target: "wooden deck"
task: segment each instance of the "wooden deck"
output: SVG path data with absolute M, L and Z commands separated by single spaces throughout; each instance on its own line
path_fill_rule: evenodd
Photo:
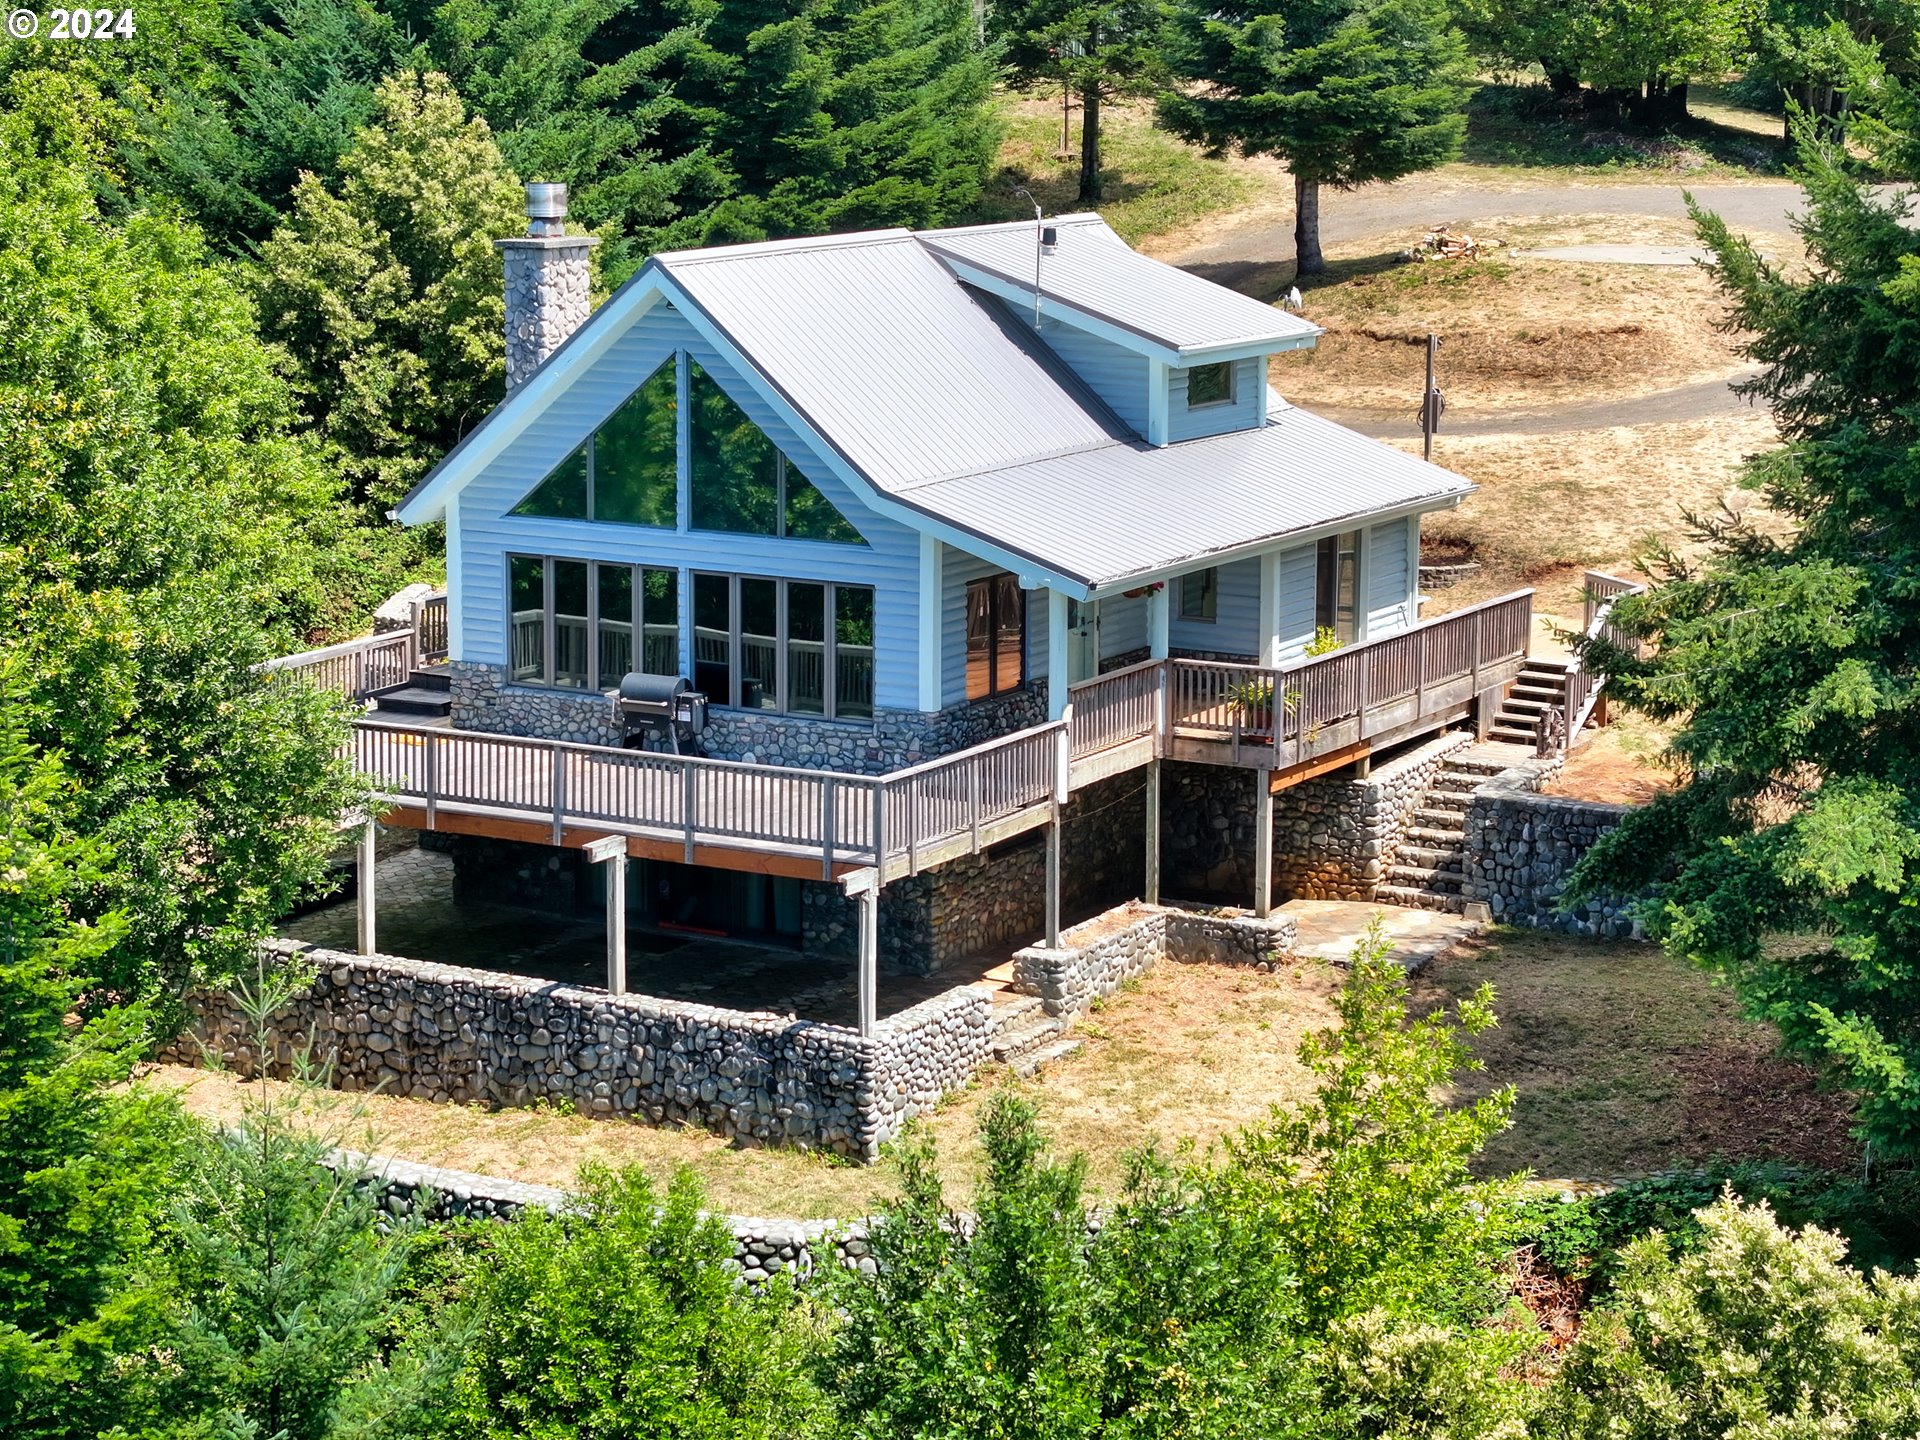
M 1074 789 L 1164 758 L 1239 766 L 1285 777 L 1336 768 L 1378 746 L 1467 718 L 1479 697 L 1500 691 L 1525 660 L 1532 592 L 1522 591 L 1387 638 L 1279 668 L 1180 660 L 1146 661 L 1072 687 L 1069 717 L 879 777 L 701 759 L 368 719 L 355 722 L 355 760 L 393 800 L 389 823 L 574 846 L 625 836 L 627 854 L 861 884 L 885 884 L 1049 823 Z M 356 678 L 381 679 L 392 664 L 379 644 L 359 642 L 279 667 L 352 691 Z

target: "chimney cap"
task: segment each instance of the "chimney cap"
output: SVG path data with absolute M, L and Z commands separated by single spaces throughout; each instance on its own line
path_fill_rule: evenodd
M 535 236 L 564 234 L 564 223 L 567 213 L 567 187 L 565 183 L 549 182 L 531 182 L 526 185 L 526 213 L 530 221 L 528 233 Z

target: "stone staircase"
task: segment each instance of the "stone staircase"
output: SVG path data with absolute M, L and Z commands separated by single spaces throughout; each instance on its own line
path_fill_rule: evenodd
M 406 684 L 377 692 L 373 696 L 375 713 L 411 718 L 447 718 L 451 712 L 450 671 L 443 667 L 413 670 Z
M 1572 662 L 1540 657 L 1529 657 L 1510 686 L 1492 725 L 1489 738 L 1495 741 L 1533 746 L 1537 745 L 1541 722 L 1550 710 L 1564 707 L 1567 696 L 1568 674 Z
M 1475 787 L 1513 763 L 1514 752 L 1503 752 L 1490 746 L 1470 746 L 1447 757 L 1440 765 L 1411 818 L 1411 823 L 1389 858 L 1382 881 L 1376 885 L 1374 899 L 1393 905 L 1462 914 L 1466 905 L 1461 893 L 1464 880 L 1467 810 Z
M 1045 1014 L 1040 997 L 1019 994 L 1010 988 L 1013 967 L 1010 961 L 985 972 L 980 983 L 997 988 L 992 998 L 992 1016 L 996 1027 L 989 1047 L 992 1060 L 1008 1065 L 1020 1078 L 1031 1076 L 1043 1066 L 1080 1050 L 1083 1041 L 1067 1034 L 1068 1021 Z

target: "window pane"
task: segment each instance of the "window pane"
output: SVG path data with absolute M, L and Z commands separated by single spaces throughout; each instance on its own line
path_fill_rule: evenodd
M 996 629 L 993 691 L 999 693 L 1017 688 L 1024 680 L 1025 622 L 1025 597 L 1016 578 L 1009 573 L 994 577 L 994 622 Z
M 538 558 L 512 557 L 509 562 L 510 600 L 510 662 L 512 679 L 525 681 L 544 680 L 544 562 Z
M 1342 644 L 1350 643 L 1356 638 L 1357 584 L 1357 560 L 1359 532 L 1350 532 L 1339 537 L 1338 567 L 1335 589 L 1335 611 L 1334 626 L 1337 637 Z
M 777 678 L 778 637 L 777 624 L 777 581 L 744 578 L 740 581 L 741 635 L 740 668 L 740 705 L 745 708 L 777 709 L 779 705 Z
M 825 609 L 825 587 L 819 584 L 791 583 L 788 587 L 788 708 L 796 713 L 824 714 L 826 710 Z
M 694 685 L 716 705 L 734 704 L 732 693 L 731 621 L 730 582 L 726 576 L 702 574 L 694 576 Z
M 511 511 L 515 515 L 554 518 L 584 519 L 588 518 L 586 453 L 584 445 L 563 459 L 542 483 Z
M 676 523 L 677 482 L 676 463 L 677 383 L 675 363 L 669 359 L 600 427 L 594 438 L 594 517 L 598 520 L 672 528 Z
M 786 465 L 786 496 L 785 533 L 790 537 L 854 544 L 865 544 L 859 533 L 798 468 L 789 461 Z
M 678 572 L 673 570 L 647 569 L 642 572 L 642 617 L 644 633 L 643 670 L 651 674 L 676 676 L 680 674 Z
M 836 588 L 835 675 L 836 714 L 840 718 L 872 718 L 874 702 L 874 590 L 864 587 L 840 586 Z
M 613 688 L 633 667 L 633 572 L 630 566 L 602 564 L 595 566 L 598 606 L 597 684 L 601 688 Z
M 691 447 L 691 524 L 692 528 L 772 535 L 776 533 L 776 470 L 778 452 L 765 435 L 697 364 L 690 361 Z
M 554 684 L 583 687 L 589 685 L 588 584 L 587 562 L 555 560 L 553 564 L 554 596 Z
M 1223 362 L 1193 367 L 1188 373 L 1187 403 L 1189 408 L 1231 400 L 1232 396 L 1232 363 Z
M 966 594 L 966 696 L 969 701 L 984 698 L 992 693 L 992 658 L 991 583 L 988 579 L 968 582 Z
M 1189 573 L 1181 578 L 1181 618 L 1212 621 L 1217 617 L 1217 570 L 1210 568 L 1204 571 Z

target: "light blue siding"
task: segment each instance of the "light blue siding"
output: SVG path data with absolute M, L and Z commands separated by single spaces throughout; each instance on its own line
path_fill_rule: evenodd
M 1234 361 L 1234 397 L 1231 402 L 1209 405 L 1199 409 L 1189 409 L 1187 402 L 1187 370 L 1175 368 L 1169 372 L 1168 438 L 1174 442 L 1255 427 L 1263 422 L 1267 404 L 1266 361 L 1263 356 Z
M 1044 322 L 1039 335 L 1081 381 L 1097 394 L 1132 431 L 1143 437 L 1147 432 L 1149 368 L 1146 358 L 1103 339 L 1050 318 Z
M 1407 628 L 1413 621 L 1416 571 L 1412 563 L 1412 518 L 1404 518 L 1370 528 L 1364 560 L 1367 607 L 1367 639 L 1378 639 Z
M 1260 576 L 1258 559 L 1248 558 L 1220 566 L 1215 621 L 1183 619 L 1180 615 L 1177 580 L 1170 587 L 1170 643 L 1173 650 L 1253 655 L 1258 651 L 1261 628 L 1259 620 Z
M 870 585 L 876 590 L 876 703 L 886 708 L 917 709 L 918 533 L 867 508 L 828 466 L 676 312 L 662 303 L 636 322 L 590 373 L 568 389 L 458 496 L 462 542 L 461 573 L 452 582 L 463 620 L 461 659 L 499 665 L 507 662 L 506 556 L 521 553 Z M 862 534 L 868 546 L 516 516 L 506 514 L 676 349 L 685 349 Z M 691 673 L 686 617 L 692 587 L 682 581 L 682 669 Z
M 1284 664 L 1302 658 L 1316 631 L 1317 546 L 1310 544 L 1284 551 L 1280 558 L 1278 607 L 1279 660 Z
M 1000 566 L 946 545 L 943 549 L 942 576 L 942 660 L 941 703 L 943 708 L 965 701 L 966 633 L 966 591 L 968 582 L 996 573 Z
M 1100 602 L 1098 616 L 1100 655 L 1106 658 L 1145 648 L 1148 644 L 1147 598 L 1143 594 L 1133 597 L 1118 595 Z

